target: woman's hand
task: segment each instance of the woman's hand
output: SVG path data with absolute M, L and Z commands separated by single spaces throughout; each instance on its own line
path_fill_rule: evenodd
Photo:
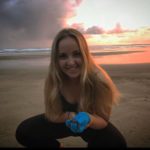
M 91 119 L 88 113 L 84 112 L 79 112 L 79 113 L 75 115 L 72 119 L 67 119 L 65 123 L 66 123 L 66 126 L 70 128 L 73 132 L 78 133 L 80 133 L 84 131 L 89 125 L 91 121 Z

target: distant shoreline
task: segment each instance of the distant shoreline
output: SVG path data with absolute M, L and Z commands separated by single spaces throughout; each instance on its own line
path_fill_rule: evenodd
M 22 54 L 24 53 L 10 54 L 6 54 L 0 55 L 0 61 L 4 61 L 15 60 L 19 60 L 34 59 L 44 59 L 49 60 L 50 58 L 50 53 L 48 52 L 39 52 L 33 53 L 29 52 L 31 53 L 26 53 Z M 144 63 L 126 63 L 122 64 L 116 63 L 110 64 L 112 63 L 106 63 L 108 64 L 103 63 L 100 65 L 107 65 L 105 66 L 109 65 L 113 66 L 116 65 L 118 66 L 119 65 L 123 66 L 128 65 L 133 65 L 131 66 L 136 65 L 140 65 L 144 64 L 142 65 L 146 64 L 149 65 L 150 63 L 148 63 L 142 62 Z

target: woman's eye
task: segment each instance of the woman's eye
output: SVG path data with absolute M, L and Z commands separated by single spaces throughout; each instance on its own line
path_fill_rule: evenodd
M 59 59 L 66 59 L 67 57 L 67 55 L 65 54 L 60 54 L 59 57 Z
M 81 55 L 81 53 L 79 52 L 75 52 L 74 55 L 76 57 L 80 57 Z

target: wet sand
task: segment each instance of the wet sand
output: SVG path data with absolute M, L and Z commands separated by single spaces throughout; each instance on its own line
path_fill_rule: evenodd
M 39 55 L 37 56 L 32 55 L 28 56 L 0 56 L 0 121 L 0 147 L 23 147 L 15 140 L 15 131 L 18 124 L 25 119 L 34 115 L 44 112 L 44 107 L 43 92 L 44 82 L 47 72 L 49 61 L 49 57 L 45 55 Z M 118 106 L 113 107 L 112 115 L 110 119 L 113 124 L 120 130 L 126 139 L 127 143 L 129 147 L 150 147 L 150 118 L 149 120 L 150 112 L 150 64 L 128 64 L 126 65 L 102 65 L 108 72 L 114 81 L 117 85 L 122 94 L 122 98 Z M 86 143 L 79 137 L 68 137 L 63 139 L 58 139 L 63 143 L 65 147 L 86 147 Z

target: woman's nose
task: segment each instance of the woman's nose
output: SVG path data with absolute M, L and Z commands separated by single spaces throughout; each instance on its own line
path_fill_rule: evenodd
M 70 65 L 74 65 L 75 61 L 73 57 L 69 57 L 68 60 L 68 64 Z

